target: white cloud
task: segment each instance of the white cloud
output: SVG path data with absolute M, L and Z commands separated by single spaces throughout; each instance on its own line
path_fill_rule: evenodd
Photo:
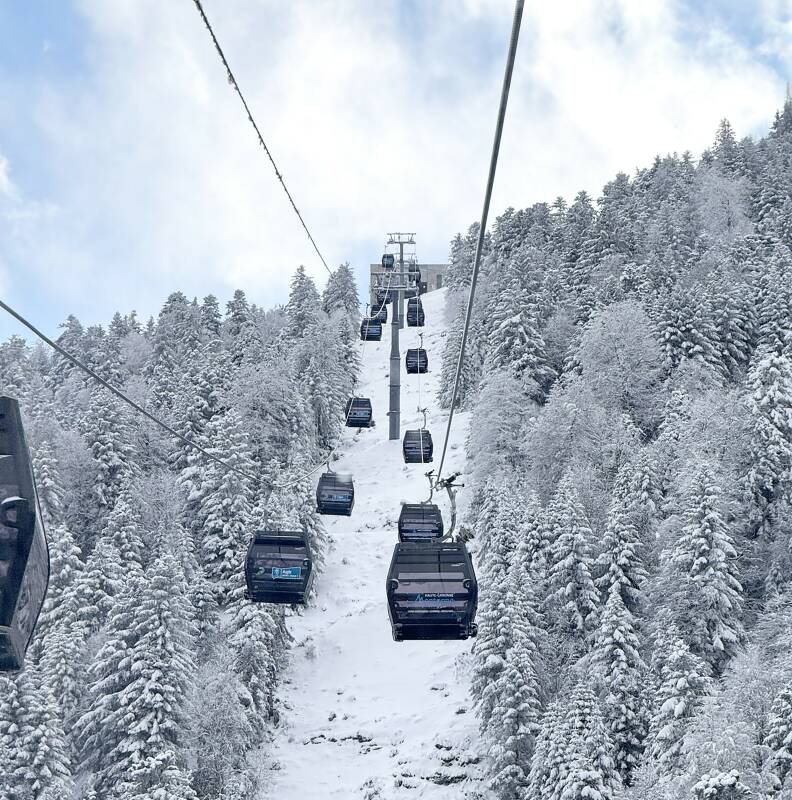
M 41 199 L 57 207 L 24 248 L 43 284 L 70 310 L 103 320 L 117 307 L 155 312 L 168 290 L 227 296 L 238 285 L 264 305 L 284 299 L 290 272 L 302 261 L 320 281 L 324 273 L 253 135 L 192 4 L 139 0 L 83 0 L 81 8 L 91 32 L 86 58 L 91 74 L 81 85 L 51 85 L 37 95 L 37 120 L 47 139 L 43 156 L 55 180 Z M 377 257 L 385 230 L 417 230 L 420 256 L 444 261 L 450 236 L 479 216 L 511 17 L 511 0 L 450 0 L 410 5 L 420 17 L 418 29 L 400 3 L 361 0 L 285 3 L 274 0 L 205 1 L 205 8 L 296 201 L 331 266 L 348 258 L 359 268 Z M 741 136 L 765 125 L 782 99 L 783 81 L 725 30 L 691 43 L 677 3 L 580 0 L 572 14 L 567 3 L 527 4 L 492 212 L 586 189 L 594 194 L 616 173 L 649 164 L 655 153 L 689 149 L 696 154 L 711 142 L 719 119 L 727 116 Z M 789 32 L 779 27 L 771 47 L 788 46 Z M 0 161 L 0 193 L 7 172 Z
M 16 189 L 10 177 L 10 165 L 8 159 L 1 154 L 0 155 L 0 195 L 10 198 L 16 195 Z

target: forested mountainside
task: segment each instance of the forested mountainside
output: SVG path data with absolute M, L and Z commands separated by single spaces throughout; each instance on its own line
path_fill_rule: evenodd
M 475 492 L 467 522 L 475 537 L 482 593 L 472 686 L 496 795 L 513 800 L 570 800 L 574 798 L 792 798 L 792 558 L 792 249 L 792 105 L 787 104 L 764 139 L 738 141 L 728 122 L 721 123 L 713 146 L 697 160 L 690 154 L 661 156 L 631 177 L 617 174 L 595 202 L 583 191 L 568 205 L 563 199 L 501 214 L 488 235 L 461 382 L 462 406 L 471 410 L 468 491 Z M 477 233 L 476 225 L 451 244 L 446 355 L 439 400 L 449 405 Z
M 21 400 L 51 551 L 50 589 L 24 672 L 0 679 L 0 757 L 4 800 L 130 799 L 249 798 L 256 792 L 259 772 L 250 753 L 268 740 L 279 715 L 273 698 L 290 643 L 281 606 L 251 604 L 243 599 L 243 560 L 251 530 L 273 523 L 308 530 L 315 558 L 321 560 L 326 535 L 312 499 L 314 480 L 304 475 L 335 442 L 343 426 L 343 407 L 357 376 L 357 292 L 349 266 L 335 270 L 321 296 L 302 267 L 295 273 L 287 306 L 266 313 L 237 291 L 223 313 L 215 296 L 192 302 L 178 291 L 168 297 L 157 319 L 142 325 L 133 314 L 115 313 L 107 326 L 84 327 L 72 316 L 65 323 L 58 343 L 176 429 L 251 477 L 249 481 L 144 421 L 61 356 L 15 337 L 0 345 L 0 389 Z

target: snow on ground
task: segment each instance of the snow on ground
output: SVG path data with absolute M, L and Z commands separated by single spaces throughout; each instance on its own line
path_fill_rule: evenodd
M 352 517 L 323 517 L 332 541 L 315 605 L 289 621 L 295 644 L 281 690 L 282 723 L 273 743 L 263 795 L 286 800 L 425 798 L 441 800 L 462 798 L 478 786 L 477 725 L 468 695 L 471 642 L 393 642 L 384 591 L 386 575 L 395 541 L 401 501 L 417 502 L 428 497 L 427 465 L 404 465 L 400 441 L 388 441 L 388 391 L 391 324 L 387 325 L 380 343 L 365 343 L 360 394 L 371 397 L 377 427 L 356 433 L 346 428 L 335 470 L 354 473 L 356 501 Z M 444 310 L 445 290 L 425 294 L 426 327 L 401 330 L 402 372 L 402 429 L 419 427 L 417 375 L 407 375 L 403 367 L 406 348 L 418 346 L 418 334 L 423 331 L 430 372 L 421 376 L 422 403 L 429 409 L 428 425 L 435 441 L 435 468 L 438 464 L 448 415 L 439 411 L 436 398 L 445 333 Z M 444 474 L 463 468 L 467 414 L 456 414 Z M 451 523 L 446 493 L 437 497 L 447 526 Z

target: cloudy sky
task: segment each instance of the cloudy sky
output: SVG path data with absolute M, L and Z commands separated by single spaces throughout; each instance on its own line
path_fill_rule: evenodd
M 107 321 L 115 310 L 155 314 L 168 292 L 179 288 L 191 297 L 214 293 L 224 302 L 238 286 L 263 307 L 285 300 L 290 273 L 302 262 L 322 285 L 325 273 L 291 210 L 222 70 L 192 0 L 0 0 L 0 295 L 52 334 L 69 312 L 87 324 Z M 349 260 L 362 280 L 368 263 L 379 258 L 386 230 L 416 231 L 421 261 L 445 261 L 450 237 L 479 216 L 512 11 L 509 0 L 206 0 L 203 4 L 294 197 L 330 265 Z M 527 1 L 493 205 L 494 213 L 586 189 L 594 195 L 619 170 L 631 173 L 660 153 L 708 147 L 720 118 L 728 117 L 739 135 L 763 135 L 784 97 L 786 80 L 792 77 L 792 1 L 783 0 L 562 0 L 552 3 Z M 19 330 L 3 318 L 0 337 Z

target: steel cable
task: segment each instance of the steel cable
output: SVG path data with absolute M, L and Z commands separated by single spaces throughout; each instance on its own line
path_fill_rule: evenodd
M 503 82 L 487 181 L 468 299 L 465 319 L 456 370 L 450 409 L 439 467 L 435 479 L 436 485 L 440 482 L 454 415 L 465 351 L 472 315 L 481 255 L 485 238 L 487 222 L 505 117 L 524 6 L 524 0 L 516 0 L 511 36 Z

